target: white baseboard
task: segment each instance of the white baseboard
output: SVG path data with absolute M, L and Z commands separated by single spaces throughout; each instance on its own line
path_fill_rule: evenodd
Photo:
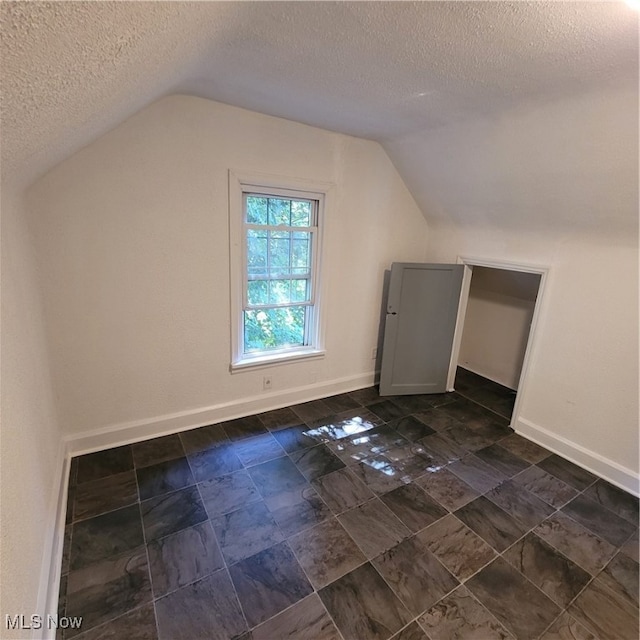
M 164 415 L 142 420 L 118 424 L 74 435 L 68 435 L 65 439 L 70 455 L 75 456 L 109 448 L 212 424 L 313 400 L 372 386 L 375 378 L 374 371 L 320 383 L 267 393 L 188 411 Z
M 64 440 L 60 441 L 56 457 L 55 475 L 51 490 L 49 506 L 48 524 L 44 541 L 36 611 L 45 617 L 58 614 L 58 604 L 66 515 L 66 506 L 68 489 L 70 457 L 67 444 Z M 41 629 L 33 631 L 33 640 L 53 640 L 55 636 L 55 629 L 47 629 L 44 624 Z
M 520 435 L 546 448 L 628 492 L 636 496 L 640 496 L 640 477 L 638 473 L 619 464 L 601 455 L 571 441 L 525 419 L 520 417 L 513 421 L 511 426 Z

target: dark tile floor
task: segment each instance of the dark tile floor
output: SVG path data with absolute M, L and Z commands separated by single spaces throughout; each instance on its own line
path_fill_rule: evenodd
M 71 471 L 59 614 L 84 617 L 82 629 L 64 633 L 79 640 L 165 638 L 177 639 L 312 640 L 432 640 L 512 638 L 634 640 L 638 637 L 638 499 L 513 433 L 508 426 L 514 392 L 460 369 L 454 394 L 382 398 L 371 388 L 76 458 Z

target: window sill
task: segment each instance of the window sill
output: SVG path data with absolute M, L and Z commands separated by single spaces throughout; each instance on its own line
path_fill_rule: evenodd
M 324 358 L 326 351 L 318 349 L 310 349 L 286 353 L 282 353 L 256 356 L 232 362 L 230 366 L 230 372 L 235 373 L 289 363 L 305 360 Z

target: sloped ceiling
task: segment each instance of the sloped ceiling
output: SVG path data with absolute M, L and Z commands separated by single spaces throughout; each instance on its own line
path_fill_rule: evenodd
M 18 2 L 5 1 L 0 4 L 2 69 L 2 173 L 28 183 L 144 106 L 170 93 L 191 94 L 340 132 L 377 140 L 397 152 L 394 161 L 399 168 L 412 160 L 394 141 L 509 109 L 522 103 L 562 98 L 625 79 L 638 84 L 638 15 L 623 2 Z

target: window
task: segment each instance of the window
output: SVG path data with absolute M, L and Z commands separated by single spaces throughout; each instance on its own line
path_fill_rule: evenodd
M 319 283 L 320 233 L 324 203 L 324 193 L 239 181 L 239 207 L 231 206 L 232 250 L 232 289 L 234 348 L 232 368 L 272 363 L 278 360 L 322 355 L 320 344 Z M 240 277 L 233 271 L 239 268 Z

